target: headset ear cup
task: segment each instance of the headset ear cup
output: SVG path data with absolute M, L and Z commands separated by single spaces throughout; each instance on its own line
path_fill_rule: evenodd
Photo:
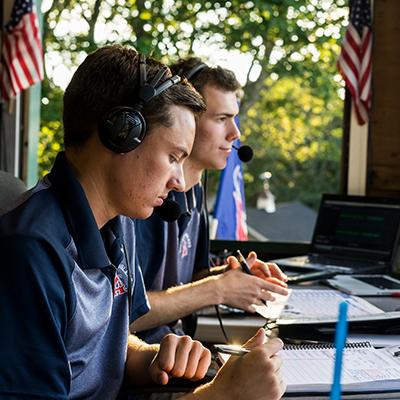
M 168 70 L 163 66 L 154 77 L 150 83 L 147 82 L 146 64 L 144 55 L 140 55 L 139 64 L 139 97 L 135 105 L 131 107 L 125 106 L 118 106 L 111 109 L 100 120 L 97 127 L 99 136 L 103 144 L 110 150 L 117 153 L 126 153 L 135 149 L 143 140 L 146 133 L 146 123 L 144 118 L 140 111 L 145 104 L 172 86 L 180 82 L 181 78 L 178 76 L 172 76 L 160 84 L 158 83 Z
M 103 144 L 110 150 L 117 153 L 126 153 L 135 149 L 142 141 L 145 135 L 146 129 L 146 123 L 141 113 L 133 108 L 129 107 L 115 107 L 106 114 L 99 124 L 98 128 L 99 136 Z

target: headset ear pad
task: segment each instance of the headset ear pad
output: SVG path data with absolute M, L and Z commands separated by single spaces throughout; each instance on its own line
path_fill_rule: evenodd
M 98 126 L 99 137 L 104 145 L 113 152 L 120 153 L 126 153 L 131 151 L 137 147 L 142 141 L 145 135 L 146 129 L 146 123 L 141 113 L 133 108 L 132 107 L 120 107 L 112 108 L 101 120 Z

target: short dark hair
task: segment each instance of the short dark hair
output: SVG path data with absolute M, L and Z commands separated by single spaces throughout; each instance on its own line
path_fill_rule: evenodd
M 64 94 L 64 107 L 63 114 L 65 147 L 83 144 L 88 138 L 96 132 L 102 117 L 112 108 L 118 106 L 134 106 L 138 101 L 139 77 L 139 53 L 132 49 L 121 45 L 111 45 L 103 47 L 88 55 L 76 71 Z M 171 126 L 173 122 L 170 111 L 171 105 L 184 106 L 196 114 L 205 111 L 205 105 L 201 96 L 184 80 L 169 88 L 145 104 L 141 112 L 146 121 L 147 131 L 158 125 Z M 149 57 L 146 61 L 147 80 L 151 80 L 159 70 L 166 66 Z M 170 77 L 172 73 L 168 70 L 166 77 Z
M 206 65 L 206 66 L 194 74 L 190 79 L 190 83 L 194 86 L 196 90 L 203 94 L 204 86 L 209 85 L 213 86 L 224 91 L 238 92 L 241 87 L 233 72 L 220 66 L 212 67 Z M 203 63 L 201 59 L 197 57 L 192 57 L 180 60 L 176 63 L 170 66 L 172 73 L 185 77 L 195 66 Z

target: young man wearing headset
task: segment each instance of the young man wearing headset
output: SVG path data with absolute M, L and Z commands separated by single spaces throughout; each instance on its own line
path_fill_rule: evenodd
M 275 264 L 266 264 L 257 259 L 257 255 L 253 252 L 249 253 L 248 260 L 254 276 L 243 274 L 235 257 L 230 257 L 226 266 L 209 269 L 208 226 L 203 210 L 203 196 L 200 184 L 201 177 L 205 169 L 223 169 L 231 151 L 233 142 L 241 136 L 234 119 L 238 112 L 237 92 L 241 87 L 232 71 L 219 67 L 211 68 L 196 58 L 190 58 L 177 63 L 171 68 L 173 72 L 186 77 L 203 97 L 207 110 L 196 118 L 196 133 L 192 152 L 184 165 L 186 193 L 172 192 L 172 197 L 180 206 L 182 212 L 176 222 L 166 222 L 158 215 L 154 214 L 147 220 L 137 221 L 136 226 L 138 256 L 152 310 L 134 322 L 131 329 L 137 332 L 140 337 L 151 343 L 159 343 L 166 333 L 183 333 L 175 327 L 177 320 L 203 307 L 218 304 L 224 304 L 254 312 L 254 305 L 273 298 L 272 292 L 286 294 L 285 276 Z
M 89 55 L 75 73 L 64 95 L 65 152 L 59 154 L 50 173 L 31 190 L 9 211 L 0 217 L 0 248 L 4 278 L 0 284 L 0 397 L 6 399 L 116 399 L 124 379 L 131 386 L 153 382 L 166 385 L 170 377 L 177 376 L 195 380 L 203 377 L 210 363 L 210 354 L 201 344 L 186 337 L 168 335 L 160 345 L 148 345 L 129 333 L 128 325 L 149 310 L 140 271 L 135 261 L 135 238 L 132 218 L 147 218 L 162 203 L 170 190 L 182 191 L 184 187 L 182 164 L 191 150 L 195 131 L 194 115 L 205 108 L 199 95 L 161 64 L 138 55 L 135 51 L 121 46 L 107 46 Z M 280 360 L 274 355 L 283 345 L 278 339 L 263 346 L 264 334 L 260 332 L 246 345 L 254 349 L 239 363 L 232 358 L 210 384 L 186 395 L 185 399 L 220 399 L 222 392 L 235 399 L 250 398 L 243 388 L 247 385 L 255 386 L 254 376 L 248 377 L 248 365 L 253 365 L 254 373 L 272 400 L 280 397 L 284 387 L 279 374 Z M 243 380 L 243 386 L 236 387 L 231 377 Z

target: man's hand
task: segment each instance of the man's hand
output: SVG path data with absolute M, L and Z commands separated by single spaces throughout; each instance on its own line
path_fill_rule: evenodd
M 168 383 L 170 377 L 175 377 L 184 378 L 192 380 L 198 380 L 203 378 L 207 371 L 211 361 L 211 355 L 209 350 L 204 347 L 200 342 L 192 340 L 189 336 L 179 336 L 172 334 L 167 334 L 161 342 L 160 349 L 150 364 L 149 371 L 151 377 L 154 382 L 164 385 Z
M 288 286 L 285 283 L 288 279 L 286 275 L 282 271 L 275 263 L 266 263 L 258 259 L 255 251 L 251 251 L 248 255 L 246 260 L 253 274 L 253 275 L 257 276 L 262 279 L 275 283 L 284 287 Z M 226 270 L 240 268 L 240 263 L 235 257 L 231 256 L 227 258 L 228 264 Z
M 268 279 L 275 278 L 276 281 L 286 282 L 288 279 L 286 275 L 282 271 L 275 263 L 266 263 L 258 259 L 256 252 L 252 251 L 247 255 L 247 261 L 253 274 L 263 279 Z
M 217 290 L 220 296 L 219 303 L 242 309 L 248 312 L 255 312 L 253 305 L 260 305 L 267 301 L 273 301 L 275 298 L 272 292 L 284 295 L 288 295 L 287 286 L 285 282 L 286 277 L 275 264 L 271 264 L 271 269 L 264 263 L 258 260 L 255 252 L 251 252 L 248 258 L 248 262 L 254 275 L 250 275 L 245 273 L 241 270 L 239 261 L 233 256 L 228 257 L 228 266 L 225 272 L 217 277 Z M 271 275 L 266 276 L 267 273 Z
M 283 361 L 275 354 L 282 349 L 283 344 L 280 339 L 271 339 L 265 344 L 265 334 L 262 328 L 243 347 L 252 350 L 247 354 L 239 357 L 231 356 L 227 362 L 218 372 L 211 384 L 207 387 L 199 389 L 199 394 L 207 395 L 203 398 L 216 399 L 222 398 L 240 400 L 279 400 L 285 392 L 286 386 L 282 379 L 281 365 Z

